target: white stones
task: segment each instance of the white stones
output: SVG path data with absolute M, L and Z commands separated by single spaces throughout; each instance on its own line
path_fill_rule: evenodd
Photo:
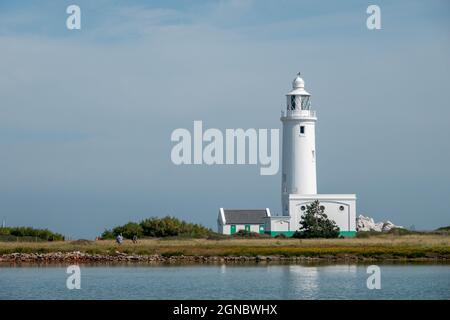
M 398 226 L 394 224 L 390 221 L 388 220 L 384 222 L 377 222 L 377 223 L 371 218 L 367 216 L 359 215 L 357 219 L 357 225 L 356 227 L 357 231 L 371 231 L 382 232 L 386 232 L 394 228 L 403 228 L 402 226 Z

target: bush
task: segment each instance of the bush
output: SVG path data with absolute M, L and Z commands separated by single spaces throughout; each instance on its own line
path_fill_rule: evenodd
M 324 212 L 324 208 L 320 204 L 318 200 L 314 201 L 314 202 L 307 206 L 306 211 L 304 215 L 302 215 L 302 219 L 300 223 L 301 226 L 299 230 L 294 233 L 293 238 L 339 238 L 339 228 L 333 220 L 328 219 L 327 215 Z
M 112 239 L 121 234 L 126 238 L 131 239 L 135 234 L 139 237 L 207 237 L 214 234 L 210 229 L 198 224 L 187 223 L 174 217 L 167 216 L 163 218 L 152 217 L 144 220 L 139 223 L 130 222 L 122 226 L 118 226 L 110 230 L 105 230 L 102 235 L 102 238 L 107 239 Z
M 265 238 L 269 237 L 269 236 L 265 234 L 261 234 L 254 232 L 249 231 L 241 229 L 242 230 L 240 230 L 232 235 L 233 237 L 240 238 Z
M 30 227 L 8 227 L 4 228 L 0 228 L 0 235 L 7 236 L 12 236 L 21 238 L 26 237 L 36 238 L 41 240 L 50 241 L 60 241 L 64 240 L 64 236 L 61 234 L 55 233 L 47 229 L 37 229 Z
M 206 237 L 212 234 L 212 230 L 198 224 L 188 223 L 184 221 L 178 219 L 174 217 L 167 216 L 163 218 L 157 218 L 155 217 L 143 220 L 140 224 L 143 230 L 144 236 L 155 237 L 181 236 L 196 237 Z
M 450 232 L 450 226 L 445 226 L 447 227 L 441 227 L 435 230 L 437 232 Z
M 141 225 L 138 224 L 133 222 L 130 222 L 122 226 L 115 227 L 112 231 L 113 235 L 118 236 L 116 235 L 122 234 L 123 238 L 131 239 L 135 236 L 140 237 L 142 237 L 143 233 L 143 229 L 142 229 Z
M 112 230 L 105 229 L 105 231 L 101 234 L 101 238 L 104 239 L 113 239 L 115 238 L 114 234 Z

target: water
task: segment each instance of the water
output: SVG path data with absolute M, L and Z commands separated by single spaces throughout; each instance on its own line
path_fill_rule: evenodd
M 368 276 L 365 265 L 294 265 L 183 265 L 169 266 L 165 265 L 151 266 L 146 265 L 116 266 L 81 266 L 81 290 L 69 290 L 66 286 L 66 266 L 24 266 L 18 267 L 0 266 L 0 299 L 450 299 L 450 265 L 381 265 L 381 290 L 368 290 L 366 283 Z

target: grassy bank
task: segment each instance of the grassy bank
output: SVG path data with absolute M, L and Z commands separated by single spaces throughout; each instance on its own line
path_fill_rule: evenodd
M 69 252 L 78 251 L 91 254 L 113 255 L 119 253 L 138 255 L 150 255 L 157 254 L 167 256 L 255 256 L 259 255 L 266 256 L 274 255 L 289 256 L 324 257 L 330 256 L 337 257 L 344 257 L 348 255 L 355 257 L 374 257 L 379 259 L 402 258 L 413 259 L 417 258 L 430 259 L 441 259 L 450 260 L 450 236 L 440 235 L 411 235 L 403 236 L 384 235 L 360 239 L 261 239 L 232 239 L 218 240 L 196 239 L 150 239 L 140 240 L 137 245 L 127 241 L 121 245 L 117 245 L 113 240 L 91 241 L 81 240 L 77 241 L 31 242 L 8 242 L 0 243 L 0 254 L 17 253 L 36 253 Z

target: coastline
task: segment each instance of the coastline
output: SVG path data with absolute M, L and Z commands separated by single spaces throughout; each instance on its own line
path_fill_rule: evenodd
M 111 263 L 120 262 L 155 263 L 204 263 L 217 262 L 221 263 L 252 262 L 263 263 L 268 262 L 347 261 L 351 262 L 386 261 L 412 262 L 416 261 L 439 262 L 450 262 L 450 236 L 446 235 L 394 236 L 384 235 L 375 237 L 359 239 L 231 239 L 220 240 L 200 239 L 142 239 L 136 245 L 127 239 L 121 246 L 110 240 L 91 241 L 87 240 L 44 242 L 0 242 L 0 262 L 13 263 L 29 262 L 46 263 Z
M 148 264 L 174 264 L 178 263 L 197 264 L 219 263 L 223 264 L 248 263 L 293 263 L 322 262 L 335 263 L 340 262 L 357 263 L 380 262 L 417 262 L 440 263 L 450 263 L 450 255 L 441 255 L 429 254 L 421 257 L 405 256 L 400 256 L 389 254 L 367 255 L 347 254 L 304 256 L 306 255 L 290 256 L 278 255 L 262 256 L 258 255 L 254 256 L 195 256 L 173 255 L 138 255 L 119 253 L 112 255 L 92 254 L 77 251 L 73 252 L 33 253 L 18 253 L 4 254 L 0 255 L 0 264 L 6 263 L 19 264 L 23 263 L 42 264 L 60 264 L 64 263 L 79 264 L 131 263 Z

